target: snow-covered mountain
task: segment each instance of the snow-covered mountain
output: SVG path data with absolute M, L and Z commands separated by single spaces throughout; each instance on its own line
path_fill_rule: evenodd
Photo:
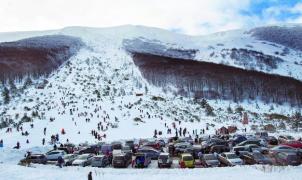
M 96 28 L 74 27 L 42 32 L 28 32 L 0 33 L 0 50 L 8 42 L 12 45 L 22 42 L 34 42 L 25 44 L 30 47 L 37 44 L 49 48 L 46 44 L 53 41 L 53 37 L 72 37 L 80 41 L 68 41 L 77 45 L 72 50 L 72 56 L 66 61 L 61 61 L 60 66 L 52 69 L 51 74 L 42 76 L 37 79 L 27 77 L 19 78 L 15 82 L 9 81 L 4 82 L 0 87 L 4 97 L 0 104 L 0 111 L 1 127 L 23 127 L 23 131 L 29 131 L 29 136 L 22 136 L 21 132 L 5 133 L 6 128 L 0 131 L 1 136 L 9 146 L 15 145 L 16 141 L 20 141 L 22 146 L 40 145 L 43 135 L 43 129 L 47 128 L 47 141 L 50 135 L 59 133 L 63 127 L 66 132 L 61 141 L 83 142 L 85 141 L 94 142 L 98 141 L 89 133 L 96 129 L 101 136 L 106 135 L 106 140 L 147 137 L 152 137 L 155 129 L 163 132 L 163 136 L 167 136 L 165 124 L 169 126 L 174 122 L 179 122 L 190 130 L 203 128 L 211 124 L 210 132 L 214 132 L 221 125 L 235 125 L 240 128 L 244 126 L 240 124 L 242 112 L 248 112 L 252 125 L 260 126 L 269 123 L 279 127 L 284 119 L 288 120 L 295 111 L 301 100 L 290 106 L 288 101 L 282 104 L 266 102 L 256 97 L 235 102 L 231 99 L 225 98 L 212 98 L 206 103 L 200 99 L 194 99 L 195 96 L 189 93 L 181 94 L 179 90 L 173 74 L 164 85 L 152 83 L 152 78 L 146 78 L 145 73 L 135 59 L 136 55 L 150 56 L 164 58 L 164 62 L 179 61 L 177 68 L 181 67 L 190 73 L 185 64 L 189 62 L 212 63 L 211 67 L 217 67 L 221 70 L 213 73 L 225 73 L 223 68 L 236 68 L 231 70 L 251 72 L 250 70 L 262 72 L 269 81 L 272 79 L 277 82 L 275 75 L 288 82 L 285 93 L 289 93 L 297 99 L 301 99 L 302 61 L 301 41 L 299 34 L 302 29 L 301 25 L 267 27 L 218 33 L 207 36 L 190 36 L 173 33 L 162 29 L 128 25 L 114 28 Z M 287 39 L 295 39 L 295 43 L 288 43 Z M 99 124 L 103 125 L 103 130 L 97 130 Z M 25 143 L 26 139 L 30 139 L 30 144 Z M 199 64 L 201 71 L 204 64 Z M 44 36 L 50 38 L 46 42 Z M 187 74 L 178 73 L 183 77 Z M 29 124 L 34 124 L 33 129 Z M 64 38 L 62 45 L 65 46 Z M 50 58 L 45 61 L 54 60 Z M 273 87 L 273 91 L 278 87 Z M 270 122 L 264 120 L 268 118 Z

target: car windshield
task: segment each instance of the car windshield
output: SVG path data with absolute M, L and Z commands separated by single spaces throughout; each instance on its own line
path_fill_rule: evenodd
M 90 156 L 88 155 L 82 155 L 78 157 L 80 158 L 79 159 L 83 160 L 88 158 Z
M 287 146 L 277 146 L 271 149 L 274 149 L 272 150 L 285 149 L 293 149 L 291 147 Z
M 161 155 L 160 154 L 159 159 L 166 160 L 167 160 L 169 156 L 165 155 Z
M 295 139 L 291 136 L 286 136 L 287 139 L 291 140 Z
M 103 157 L 94 157 L 94 160 L 97 161 L 101 161 Z
M 123 150 L 131 150 L 129 146 L 125 146 L 124 145 Z
M 254 153 L 253 155 L 255 159 L 263 159 L 265 157 L 260 153 Z
M 114 160 L 124 160 L 124 156 L 116 156 L 115 155 Z
M 228 159 L 233 159 L 240 158 L 235 154 L 228 154 L 226 155 Z
M 64 156 L 64 159 L 67 159 L 75 157 L 73 156 L 75 155 L 72 154 Z
M 216 160 L 218 159 L 214 156 L 216 155 L 204 155 L 204 159 L 207 160 Z
M 192 161 L 193 159 L 193 157 L 191 156 L 184 156 L 183 159 L 185 161 Z

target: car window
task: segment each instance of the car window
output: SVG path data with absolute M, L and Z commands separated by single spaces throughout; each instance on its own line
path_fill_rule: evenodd
M 193 157 L 191 156 L 184 156 L 183 159 L 185 161 L 192 161 L 193 159 Z
M 207 160 L 217 160 L 217 158 L 213 155 L 204 155 L 204 159 Z
M 287 155 L 283 153 L 279 153 L 278 156 L 278 157 L 282 159 L 286 159 Z
M 228 154 L 227 157 L 229 159 L 235 159 L 239 157 L 235 154 Z

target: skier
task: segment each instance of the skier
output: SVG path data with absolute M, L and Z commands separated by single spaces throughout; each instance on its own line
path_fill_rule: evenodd
M 42 144 L 44 147 L 45 143 L 45 138 L 43 138 L 42 140 Z
M 1 138 L 0 143 L 0 148 L 4 147 L 3 146 L 3 140 Z

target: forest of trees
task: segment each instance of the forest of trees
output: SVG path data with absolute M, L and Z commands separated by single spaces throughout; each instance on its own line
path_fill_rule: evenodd
M 189 60 L 171 58 L 147 54 L 133 53 L 134 62 L 139 68 L 145 78 L 152 84 L 164 88 L 172 85 L 178 89 L 177 93 L 188 96 L 195 96 L 195 98 L 222 99 L 232 100 L 236 102 L 248 99 L 255 100 L 261 100 L 265 102 L 271 102 L 281 104 L 288 103 L 294 106 L 302 106 L 302 82 L 292 78 L 258 72 L 257 71 L 245 70 L 233 67 L 205 62 L 201 62 Z
M 20 40 L 20 41 L 0 43 L 0 80 L 5 81 L 8 79 L 21 79 L 25 76 L 29 75 L 34 77 L 38 77 L 42 75 L 47 75 L 57 68 L 77 52 L 83 45 L 83 44 L 79 39 L 67 36 L 59 35 L 49 36 L 37 37 Z

